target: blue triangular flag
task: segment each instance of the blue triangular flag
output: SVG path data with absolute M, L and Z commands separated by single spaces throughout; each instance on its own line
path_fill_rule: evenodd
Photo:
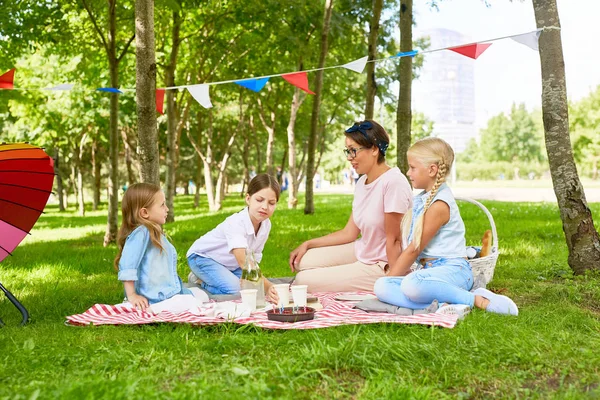
M 101 88 L 95 89 L 98 91 L 114 93 L 123 93 L 123 92 L 115 88 L 109 87 L 105 87 L 107 88 Z
M 265 86 L 269 79 L 268 77 L 266 78 L 249 79 L 237 81 L 234 82 L 239 85 L 254 91 L 256 92 L 260 92 L 264 86 Z
M 410 50 L 412 51 L 404 52 L 400 52 L 390 58 L 402 57 L 407 56 L 413 57 L 418 54 L 418 50 Z

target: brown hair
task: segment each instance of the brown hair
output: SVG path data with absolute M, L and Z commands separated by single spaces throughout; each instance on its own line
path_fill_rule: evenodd
M 425 202 L 423 212 L 416 220 L 413 229 L 413 233 L 412 242 L 414 243 L 415 249 L 419 249 L 422 236 L 424 215 L 430 206 L 442 183 L 444 183 L 454 161 L 454 151 L 447 142 L 440 138 L 434 137 L 428 137 L 414 143 L 409 149 L 407 153 L 425 165 L 437 164 L 438 169 L 434 184 Z M 406 241 L 409 235 L 412 218 L 412 208 L 404 216 L 401 224 L 403 237 Z
M 161 243 L 162 230 L 161 226 L 140 216 L 140 210 L 143 208 L 150 208 L 153 204 L 155 195 L 162 189 L 158 186 L 150 183 L 137 183 L 130 186 L 126 191 L 123 197 L 121 206 L 122 212 L 122 223 L 117 236 L 117 244 L 119 249 L 114 261 L 114 265 L 117 270 L 125 242 L 131 232 L 141 225 L 144 225 L 149 231 L 152 244 L 163 251 L 164 249 Z
M 277 179 L 270 175 L 265 173 L 261 173 L 256 175 L 250 182 L 248 186 L 248 190 L 247 195 L 251 196 L 256 193 L 263 189 L 267 188 L 271 188 L 275 193 L 277 201 L 279 201 L 280 193 L 281 192 L 280 185 L 277 180 Z
M 373 120 L 366 120 L 357 122 L 354 125 L 359 125 L 365 122 L 369 122 L 373 125 L 372 128 L 366 130 L 367 136 L 366 138 L 360 131 L 349 132 L 351 133 L 345 132 L 346 137 L 351 139 L 361 146 L 368 148 L 376 147 L 379 151 L 377 163 L 380 164 L 385 161 L 385 153 L 381 151 L 377 145 L 377 143 L 384 142 L 388 144 L 390 143 L 390 136 L 383 127 Z

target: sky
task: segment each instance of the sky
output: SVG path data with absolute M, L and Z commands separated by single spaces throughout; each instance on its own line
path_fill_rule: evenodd
M 541 106 L 541 78 L 539 54 L 535 51 L 510 39 L 504 39 L 496 42 L 477 59 L 472 61 L 475 67 L 475 79 L 476 123 L 477 127 L 484 127 L 488 119 L 500 113 L 509 111 L 513 103 L 525 103 L 529 109 Z M 509 2 L 508 0 L 488 0 L 489 8 L 480 0 L 439 0 L 438 10 L 431 9 L 425 0 L 414 0 L 414 17 L 416 24 L 413 37 L 418 38 L 425 29 L 444 28 L 457 31 L 467 36 L 470 42 L 475 42 L 532 31 L 536 29 L 534 14 L 531 0 Z M 557 0 L 565 63 L 567 86 L 567 94 L 570 100 L 576 101 L 587 95 L 600 84 L 600 20 L 600 0 Z M 419 90 L 418 82 L 414 85 L 413 90 Z

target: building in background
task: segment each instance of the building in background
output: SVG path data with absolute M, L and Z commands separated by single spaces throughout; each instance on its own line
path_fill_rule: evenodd
M 474 60 L 464 56 L 448 50 L 424 54 L 424 65 L 417 80 L 413 84 L 413 110 L 424 113 L 429 119 L 434 121 L 434 134 L 451 144 L 456 153 L 462 152 L 470 139 L 477 136 L 476 122 Z M 418 36 L 429 36 L 431 44 L 429 50 L 470 43 L 468 38 L 458 32 L 445 29 L 432 29 L 420 32 Z

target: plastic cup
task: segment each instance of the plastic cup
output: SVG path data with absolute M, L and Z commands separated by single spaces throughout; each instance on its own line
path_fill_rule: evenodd
M 307 304 L 307 285 L 292 285 L 291 288 L 293 301 L 295 306 L 298 307 L 305 307 Z
M 248 306 L 252 312 L 256 310 L 257 294 L 258 290 L 256 289 L 243 289 L 245 290 L 240 290 L 241 299 L 242 303 Z
M 274 285 L 274 287 L 278 294 L 279 299 L 277 305 L 277 307 L 287 307 L 289 304 L 289 285 L 287 284 L 276 284 L 278 285 Z

